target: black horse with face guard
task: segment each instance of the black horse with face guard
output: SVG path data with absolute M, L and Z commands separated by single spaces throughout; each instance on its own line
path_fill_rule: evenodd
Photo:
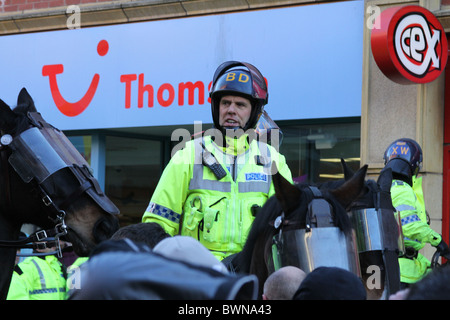
M 37 111 L 32 99 L 26 90 L 22 89 L 19 95 L 17 105 L 13 110 L 0 99 L 0 129 L 1 133 L 0 156 L 0 299 L 6 298 L 14 265 L 17 248 L 50 237 L 62 238 L 72 243 L 75 252 L 80 256 L 87 256 L 98 243 L 109 238 L 118 228 L 117 208 L 102 191 L 97 181 L 93 176 L 87 163 L 62 132 L 46 122 Z M 20 230 L 23 223 L 31 223 L 43 229 L 22 241 L 18 240 Z
M 231 264 L 237 272 L 241 272 L 255 274 L 259 281 L 259 297 L 261 297 L 263 285 L 269 274 L 279 267 L 289 265 L 298 266 L 307 273 L 317 265 L 338 266 L 353 272 L 359 276 L 360 271 L 352 237 L 353 233 L 350 219 L 345 209 L 357 198 L 364 188 L 364 181 L 367 169 L 367 165 L 359 170 L 353 177 L 341 185 L 324 188 L 318 188 L 305 184 L 292 185 L 277 172 L 273 177 L 275 195 L 269 199 L 258 213 L 253 223 L 243 250 L 234 257 Z M 296 244 L 306 244 L 307 250 Z M 315 250 L 324 248 L 327 250 Z M 290 252 L 289 248 L 295 249 Z

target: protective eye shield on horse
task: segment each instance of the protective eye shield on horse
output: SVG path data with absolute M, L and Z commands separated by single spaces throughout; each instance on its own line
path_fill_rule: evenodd
M 87 255 L 95 244 L 110 237 L 118 228 L 117 215 L 120 211 L 103 192 L 85 160 L 63 133 L 59 130 L 47 123 L 35 109 L 31 98 L 24 88 L 19 96 L 24 95 L 29 98 L 27 102 L 30 106 L 22 118 L 10 113 L 11 119 L 20 119 L 21 125 L 27 123 L 24 131 L 16 133 L 11 129 L 12 135 L 2 130 L 4 144 L 1 146 L 3 170 L 7 170 L 9 164 L 23 181 L 41 201 L 40 205 L 48 216 L 48 223 L 39 226 L 46 228 L 50 225 L 55 224 L 64 226 L 68 231 L 66 239 L 73 243 L 76 252 L 80 255 Z M 17 205 L 9 198 L 9 208 Z M 66 233 L 63 229 L 60 233 Z
M 106 212 L 110 214 L 118 214 L 119 210 L 103 193 L 97 181 L 93 176 L 90 168 L 87 162 L 79 153 L 62 132 L 44 122 L 39 113 L 29 113 L 29 117 L 35 122 L 43 125 L 39 127 L 33 127 L 23 132 L 11 142 L 10 146 L 13 151 L 9 158 L 9 162 L 26 184 L 35 179 L 39 185 L 44 186 L 48 177 L 65 168 L 70 169 L 79 182 L 80 186 L 72 195 L 68 197 L 64 203 L 56 204 L 59 210 L 63 210 L 70 204 L 69 201 L 85 192 Z
M 28 117 L 35 126 L 25 131 L 13 139 L 10 145 L 12 153 L 8 161 L 26 184 L 35 180 L 41 193 L 44 204 L 57 214 L 68 209 L 79 197 L 85 193 L 107 213 L 113 215 L 119 214 L 119 210 L 103 193 L 97 181 L 92 175 L 88 164 L 62 132 L 51 126 L 43 120 L 39 113 L 29 113 Z M 64 170 L 66 176 L 72 174 L 68 179 L 72 180 L 70 188 L 58 188 L 49 177 L 62 174 Z M 69 239 L 82 245 L 80 239 L 88 235 L 77 235 L 82 231 L 70 226 L 71 217 L 67 217 L 70 234 L 68 235 Z M 97 222 L 96 228 L 100 228 L 102 234 L 114 232 L 116 224 L 106 226 L 109 222 L 101 220 L 104 222 Z M 100 236 L 94 231 L 94 241 L 98 242 L 107 238 L 108 234 Z M 82 251 L 88 250 L 85 247 Z
M 13 271 L 17 249 L 33 246 L 52 237 L 58 241 L 61 237 L 72 243 L 75 253 L 79 256 L 87 256 L 99 242 L 108 238 L 118 229 L 118 220 L 116 215 L 119 211 L 101 190 L 85 161 L 63 133 L 43 120 L 35 108 L 33 100 L 24 87 L 19 94 L 16 107 L 12 109 L 0 99 L 0 299 L 6 299 Z M 24 239 L 19 239 L 20 229 L 26 223 L 35 225 L 41 229 Z

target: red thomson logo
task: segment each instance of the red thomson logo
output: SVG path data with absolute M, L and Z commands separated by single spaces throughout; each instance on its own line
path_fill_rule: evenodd
M 395 7 L 384 10 L 377 19 L 379 19 L 376 24 L 380 27 L 372 29 L 371 40 L 372 52 L 375 60 L 379 68 L 387 77 L 396 82 L 402 84 L 421 83 L 427 83 L 436 79 L 444 69 L 447 62 L 448 54 L 447 41 L 445 32 L 437 18 L 431 12 L 420 6 L 406 6 L 402 7 Z
M 49 80 L 50 88 L 53 99 L 57 107 L 64 115 L 72 117 L 81 114 L 88 106 L 92 100 L 94 96 L 98 86 L 100 78 L 99 74 L 95 74 L 87 91 L 84 95 L 79 101 L 75 102 L 69 102 L 64 99 L 61 93 L 57 82 L 56 75 L 63 73 L 64 69 L 62 64 L 57 64 L 53 65 L 47 65 L 43 66 L 42 73 L 43 76 L 48 76 Z M 101 40 L 97 47 L 97 51 L 100 56 L 103 56 L 107 54 L 109 47 L 107 40 Z
M 124 108 L 129 110 L 132 106 L 132 93 L 133 89 L 137 91 L 137 108 L 143 108 L 145 104 L 144 101 L 147 97 L 147 106 L 150 108 L 154 106 L 156 101 L 160 107 L 168 107 L 177 102 L 180 107 L 185 104 L 185 96 L 187 92 L 187 105 L 194 105 L 196 95 L 198 104 L 203 105 L 205 101 L 210 102 L 209 91 L 212 84 L 211 81 L 207 87 L 203 81 L 189 82 L 182 82 L 175 86 L 169 83 L 164 83 L 160 86 L 155 88 L 150 84 L 144 84 L 144 73 L 138 74 L 124 74 L 120 75 L 120 82 L 125 84 L 125 95 Z M 49 83 L 51 94 L 55 104 L 60 112 L 67 116 L 72 117 L 78 116 L 88 107 L 95 95 L 100 79 L 100 75 L 96 73 L 93 77 L 91 82 L 87 90 L 80 100 L 74 102 L 70 102 L 65 99 L 60 91 L 57 80 L 57 75 L 64 73 L 64 67 L 61 63 L 60 64 L 44 65 L 42 69 L 42 76 L 49 76 Z M 98 43 L 97 52 L 100 56 L 104 56 L 108 53 L 109 45 L 106 40 L 102 40 Z M 137 85 L 133 84 L 137 80 Z M 174 98 L 178 95 L 178 99 Z

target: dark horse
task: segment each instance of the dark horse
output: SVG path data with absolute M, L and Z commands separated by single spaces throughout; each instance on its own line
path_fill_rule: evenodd
M 275 196 L 270 197 L 256 216 L 243 249 L 232 261 L 238 272 L 255 274 L 259 281 L 259 297 L 261 297 L 263 285 L 269 274 L 274 269 L 272 251 L 273 238 L 280 231 L 274 225 L 275 219 L 284 213 L 284 218 L 282 224 L 283 232 L 306 228 L 308 207 L 313 198 L 308 185 L 300 184 L 292 185 L 274 169 L 277 173 L 272 177 L 275 189 Z M 335 188 L 321 187 L 322 197 L 333 207 L 334 223 L 343 233 L 349 235 L 352 231 L 351 222 L 346 210 L 354 200 L 358 198 L 364 190 L 365 178 L 367 170 L 367 165 L 356 172 L 352 177 Z
M 76 253 L 80 256 L 87 256 L 97 243 L 109 238 L 118 229 L 117 208 L 100 189 L 97 181 L 92 175 L 86 163 L 70 163 L 70 159 L 83 159 L 62 132 L 45 122 L 36 110 L 33 100 L 24 88 L 20 92 L 17 105 L 13 110 L 0 99 L 0 129 L 1 133 L 0 156 L 0 299 L 6 299 L 16 256 L 16 248 L 10 247 L 8 243 L 17 243 L 22 224 L 27 223 L 33 224 L 44 230 L 55 230 L 60 226 L 65 228 L 55 235 L 65 234 L 64 240 L 71 242 Z M 57 137 L 55 142 L 61 150 L 55 151 L 57 147 L 47 142 L 32 142 L 45 140 L 43 133 Z M 73 154 L 57 157 L 67 150 Z M 45 180 L 40 180 L 47 169 Z M 51 168 L 56 164 L 60 165 L 56 170 Z M 33 150 L 40 154 L 34 158 Z M 42 240 L 43 232 L 36 238 Z M 65 164 L 61 157 L 67 160 Z M 27 159 L 25 155 L 32 157 Z

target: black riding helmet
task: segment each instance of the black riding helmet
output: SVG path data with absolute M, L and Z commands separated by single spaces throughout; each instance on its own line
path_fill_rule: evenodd
M 422 160 L 423 162 L 422 150 L 419 144 L 415 141 L 411 139 L 406 138 L 402 138 L 395 141 L 389 145 L 384 154 L 384 159 L 385 167 L 391 168 L 393 173 L 403 176 L 409 179 L 418 174 L 421 168 Z
M 228 61 L 221 64 L 217 69 L 214 75 L 210 93 L 212 117 L 215 127 L 223 131 L 219 123 L 219 105 L 221 97 L 225 95 L 236 95 L 249 99 L 252 105 L 252 111 L 249 120 L 243 129 L 244 131 L 250 128 L 254 128 L 262 111 L 264 106 L 268 101 L 268 92 L 266 83 L 264 78 L 257 68 L 248 63 L 235 61 Z

